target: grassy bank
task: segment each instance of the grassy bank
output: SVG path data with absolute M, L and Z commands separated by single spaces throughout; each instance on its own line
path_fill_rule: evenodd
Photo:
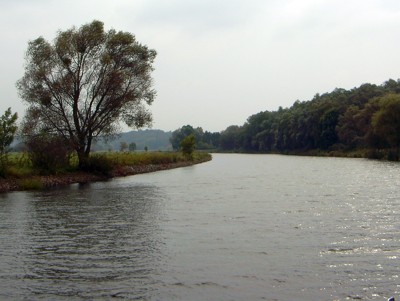
M 211 160 L 211 154 L 198 152 L 194 153 L 192 158 L 188 158 L 180 153 L 174 152 L 105 152 L 103 153 L 92 153 L 90 161 L 90 168 L 85 172 L 77 170 L 77 157 L 71 157 L 70 161 L 68 165 L 51 172 L 47 170 L 34 168 L 27 154 L 21 153 L 14 153 L 9 155 L 8 166 L 6 172 L 0 179 L 0 192 L 14 191 L 19 190 L 34 190 L 43 189 L 76 183 L 83 183 L 104 180 L 110 178 L 137 174 L 169 169 L 197 164 Z

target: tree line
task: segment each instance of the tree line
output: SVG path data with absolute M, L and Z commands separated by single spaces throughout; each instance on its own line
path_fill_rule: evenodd
M 340 153 L 357 152 L 361 155 L 373 158 L 399 159 L 400 139 L 400 80 L 389 79 L 381 85 L 365 84 L 349 90 L 337 88 L 331 92 L 320 95 L 316 94 L 310 101 L 297 101 L 289 108 L 280 108 L 275 111 L 264 111 L 250 116 L 242 126 L 233 125 L 218 133 L 205 132 L 200 128 L 195 129 L 190 126 L 182 127 L 172 133 L 171 142 L 175 149 L 178 140 L 189 132 L 193 132 L 198 142 L 197 148 L 210 148 L 222 151 L 276 153 L 310 153 L 318 151 Z

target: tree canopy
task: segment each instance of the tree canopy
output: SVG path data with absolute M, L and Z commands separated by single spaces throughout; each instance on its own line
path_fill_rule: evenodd
M 169 139 L 172 146 L 174 150 L 179 150 L 181 146 L 181 142 L 189 135 L 193 135 L 195 139 L 195 148 L 198 149 L 203 150 L 207 149 L 208 150 L 217 148 L 219 144 L 219 139 L 220 133 L 212 133 L 204 130 L 200 127 L 195 128 L 190 125 L 186 125 L 172 132 L 170 139 Z
M 220 149 L 227 151 L 266 152 L 304 152 L 316 150 L 335 151 L 348 151 L 360 149 L 388 152 L 399 152 L 400 146 L 400 80 L 390 80 L 381 85 L 364 84 L 359 87 L 348 90 L 338 88 L 329 93 L 317 94 L 309 101 L 296 101 L 290 108 L 280 108 L 276 111 L 268 111 L 260 112 L 249 117 L 243 126 L 231 126 L 221 132 L 220 141 Z
M 152 119 L 148 107 L 153 101 L 156 93 L 152 86 L 151 73 L 153 69 L 152 65 L 156 56 L 156 52 L 139 43 L 131 33 L 113 30 L 105 31 L 103 23 L 96 20 L 79 28 L 73 28 L 63 31 L 59 31 L 53 43 L 48 42 L 42 36 L 29 43 L 26 55 L 26 63 L 24 76 L 16 83 L 21 97 L 29 105 L 25 121 L 25 134 L 33 135 L 38 132 L 43 131 L 62 137 L 78 155 L 80 167 L 84 167 L 87 161 L 93 141 L 96 137 L 110 135 L 118 133 L 120 122 L 124 122 L 129 126 L 138 128 L 150 124 Z

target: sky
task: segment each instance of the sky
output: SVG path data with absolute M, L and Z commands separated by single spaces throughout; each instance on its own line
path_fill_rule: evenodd
M 397 80 L 400 76 L 400 1 L 396 0 L 113 0 L 0 0 L 0 34 L 1 38 L 0 59 L 0 114 L 9 107 L 22 118 L 27 107 L 19 97 L 15 84 L 23 75 L 28 42 L 42 36 L 49 41 L 53 40 L 59 30 L 65 30 L 98 20 L 103 21 L 106 30 L 112 29 L 130 32 L 135 35 L 138 41 L 157 51 L 153 75 L 154 85 L 158 95 L 150 108 L 154 119 L 152 128 L 172 131 L 188 124 L 208 131 L 219 132 L 231 125 L 243 125 L 249 116 L 265 110 L 274 111 L 280 107 L 290 107 L 296 100 L 305 101 L 312 99 L 315 94 L 330 92 L 336 88 L 352 89 L 364 83 L 381 84 L 391 78 Z

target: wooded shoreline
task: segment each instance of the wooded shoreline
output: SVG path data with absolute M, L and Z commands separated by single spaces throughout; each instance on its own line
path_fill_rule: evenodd
M 0 193 L 5 193 L 14 191 L 43 190 L 57 188 L 77 183 L 82 184 L 99 181 L 106 181 L 110 179 L 115 178 L 153 172 L 189 166 L 206 162 L 212 159 L 211 157 L 205 157 L 201 159 L 190 161 L 185 161 L 172 163 L 126 166 L 118 166 L 114 168 L 110 176 L 106 176 L 101 174 L 79 171 L 54 175 L 38 175 L 21 178 L 12 178 L 0 179 Z M 26 185 L 27 181 L 36 185 Z

